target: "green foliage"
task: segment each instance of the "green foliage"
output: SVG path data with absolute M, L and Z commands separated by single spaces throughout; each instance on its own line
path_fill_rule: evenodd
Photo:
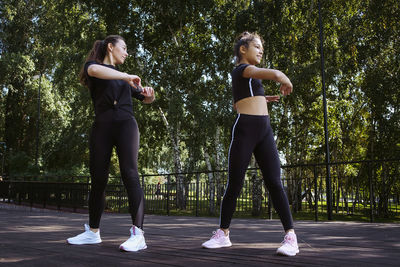
M 159 108 L 163 110 L 180 145 L 183 169 L 188 171 L 206 168 L 204 153 L 209 153 L 212 169 L 226 168 L 231 126 L 233 119 L 230 73 L 234 66 L 232 48 L 235 36 L 245 30 L 256 31 L 266 40 L 263 66 L 283 70 L 294 83 L 294 93 L 269 106 L 272 123 L 283 163 L 290 164 L 324 161 L 324 140 L 318 8 L 318 1 L 226 1 L 218 0 L 196 1 L 131 1 L 127 0 L 107 1 L 81 1 L 5 0 L 0 3 L 0 106 L 0 140 L 7 143 L 6 171 L 11 174 L 34 172 L 88 174 L 88 140 L 93 114 L 93 110 L 89 92 L 79 84 L 77 77 L 85 57 L 96 39 L 102 39 L 109 34 L 120 34 L 126 38 L 130 57 L 120 69 L 141 76 L 144 84 L 154 86 L 157 100 L 151 105 L 133 104 L 141 135 L 139 166 L 141 173 L 174 171 L 173 151 L 167 131 L 160 115 Z M 347 1 L 321 1 L 324 31 L 325 67 L 328 108 L 329 141 L 332 161 L 365 159 L 400 158 L 399 70 L 400 40 L 399 24 L 400 8 L 398 0 Z M 376 189 L 381 193 L 400 186 L 391 177 L 398 175 L 398 169 L 391 166 L 374 173 L 376 179 L 385 181 L 385 187 Z M 361 165 L 342 168 L 334 172 L 341 177 L 361 177 L 365 181 L 370 171 Z M 264 82 L 267 94 L 278 94 L 278 86 L 270 82 Z M 118 161 L 114 152 L 110 171 L 112 175 L 119 175 Z M 40 100 L 40 118 L 37 110 L 39 87 L 41 91 Z M 40 132 L 37 140 L 36 135 L 38 120 Z M 36 141 L 40 144 L 36 160 Z

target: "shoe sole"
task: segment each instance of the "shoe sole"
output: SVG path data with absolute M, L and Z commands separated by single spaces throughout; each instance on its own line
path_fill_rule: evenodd
M 215 247 L 209 247 L 202 245 L 203 248 L 210 249 L 214 249 L 221 248 L 230 247 L 233 245 L 231 244 L 229 245 L 227 245 Z
M 147 245 L 142 248 L 137 249 L 139 250 L 128 250 L 121 246 L 119 247 L 120 251 L 125 252 L 136 252 L 142 250 L 147 249 Z
M 85 245 L 98 244 L 102 243 L 102 241 L 91 243 L 79 243 L 69 242 L 67 239 L 66 243 L 70 245 Z
M 297 250 L 294 254 L 290 254 L 279 251 L 275 252 L 278 254 L 276 255 L 285 256 L 296 256 L 299 252 L 299 250 Z
M 95 243 L 78 243 L 80 244 L 76 243 L 71 243 L 67 241 L 67 244 L 70 245 L 94 245 L 102 243 L 101 242 Z

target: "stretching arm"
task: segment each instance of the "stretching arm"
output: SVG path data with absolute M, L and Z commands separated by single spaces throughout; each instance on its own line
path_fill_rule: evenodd
M 136 86 L 137 85 L 141 86 L 141 80 L 139 76 L 135 75 L 130 75 L 126 73 L 118 71 L 114 69 L 110 68 L 97 64 L 93 64 L 88 67 L 87 72 L 89 76 L 107 80 L 123 80 L 127 82 L 132 86 Z
M 281 84 L 280 89 L 281 93 L 284 95 L 288 95 L 292 92 L 293 88 L 293 86 L 291 82 L 287 76 L 282 72 L 278 70 L 262 68 L 255 67 L 257 66 L 249 65 L 251 66 L 246 67 L 244 71 L 243 72 L 243 77 L 246 78 L 251 78 L 265 80 L 270 80 L 275 81 Z

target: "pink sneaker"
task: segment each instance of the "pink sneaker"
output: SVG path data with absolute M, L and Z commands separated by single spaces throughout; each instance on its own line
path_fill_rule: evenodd
M 229 232 L 227 236 L 225 234 L 221 229 L 217 229 L 219 230 L 213 232 L 213 235 L 210 240 L 207 241 L 202 244 L 202 247 L 211 249 L 216 248 L 228 247 L 232 246 L 232 243 L 230 241 L 229 236 Z
M 283 242 L 282 241 L 282 246 L 277 249 L 276 253 L 280 255 L 289 256 L 295 256 L 298 252 L 299 254 L 299 249 L 298 247 L 296 234 L 292 232 L 288 232 L 285 236 Z

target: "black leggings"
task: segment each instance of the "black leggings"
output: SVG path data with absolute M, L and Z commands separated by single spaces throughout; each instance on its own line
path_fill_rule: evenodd
M 105 206 L 105 191 L 108 180 L 110 160 L 114 144 L 115 145 L 119 161 L 121 176 L 128 194 L 129 208 L 133 225 L 142 228 L 144 217 L 144 196 L 143 191 L 140 185 L 137 167 L 139 143 L 139 132 L 136 120 L 132 117 L 131 119 L 119 121 L 101 122 L 96 121 L 93 125 L 90 140 L 90 161 L 91 189 L 89 199 L 89 226 L 92 228 L 99 228 L 101 216 Z
M 232 129 L 232 139 L 229 150 L 228 175 L 228 182 L 221 206 L 220 223 L 220 227 L 224 229 L 228 229 L 230 225 L 232 217 L 236 207 L 236 202 L 243 185 L 246 170 L 248 166 L 253 152 L 263 175 L 264 182 L 271 196 L 272 202 L 275 209 L 279 215 L 285 231 L 293 228 L 293 221 L 289 206 L 287 197 L 281 181 L 280 164 L 279 157 L 270 122 L 269 116 L 256 116 L 252 115 L 238 114 Z

